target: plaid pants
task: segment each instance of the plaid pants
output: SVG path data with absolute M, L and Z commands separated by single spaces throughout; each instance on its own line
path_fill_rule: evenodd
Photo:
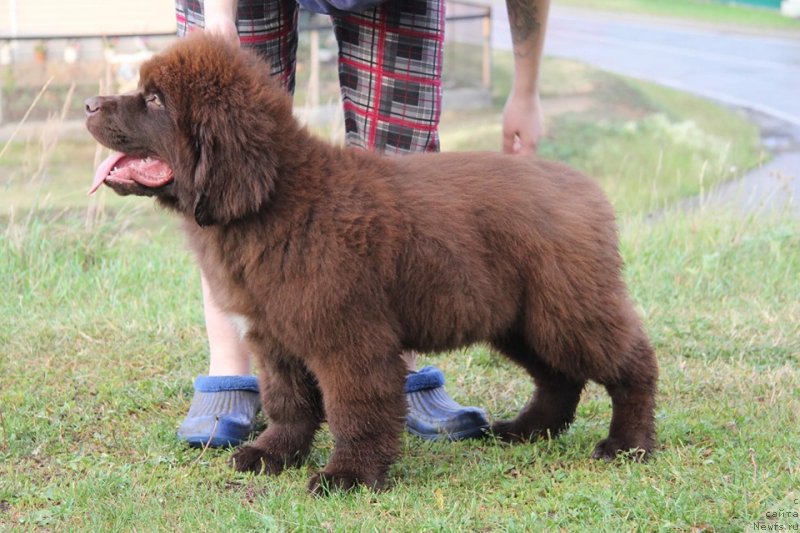
M 439 151 L 438 127 L 441 109 L 441 79 L 445 16 L 445 0 L 388 0 L 381 6 L 358 13 L 342 13 L 331 17 L 339 49 L 338 68 L 345 123 L 346 145 L 388 153 Z M 297 45 L 298 41 L 297 20 L 298 7 L 295 0 L 239 0 L 237 18 L 238 31 L 242 45 L 253 48 L 272 66 L 272 74 L 279 77 L 284 87 L 290 92 L 294 90 Z M 202 0 L 176 0 L 178 34 L 182 36 L 193 29 L 204 27 Z

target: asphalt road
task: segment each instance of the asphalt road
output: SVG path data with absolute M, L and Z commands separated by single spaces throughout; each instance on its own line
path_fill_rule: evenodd
M 715 100 L 764 112 L 800 126 L 800 39 L 741 32 L 707 25 L 678 24 L 660 19 L 553 6 L 547 30 L 545 54 L 579 60 L 607 70 L 692 92 Z M 500 49 L 510 49 L 511 42 L 504 2 L 495 0 L 493 8 L 493 44 Z
M 704 199 L 705 204 L 736 201 L 746 209 L 780 208 L 787 205 L 800 215 L 800 38 L 786 35 L 759 33 L 720 26 L 696 24 L 646 17 L 553 6 L 548 25 L 545 48 L 545 55 L 575 59 L 609 71 L 683 90 L 723 103 L 756 111 L 762 125 L 768 147 L 776 151 L 776 158 L 770 163 Z M 511 49 L 511 40 L 504 0 L 493 0 L 493 45 L 500 49 Z

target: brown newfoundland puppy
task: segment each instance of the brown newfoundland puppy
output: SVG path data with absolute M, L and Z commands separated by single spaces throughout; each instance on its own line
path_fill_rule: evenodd
M 526 441 L 562 432 L 571 422 L 587 379 L 605 385 L 614 406 L 609 436 L 597 445 L 593 456 L 608 459 L 631 449 L 641 458 L 654 448 L 654 401 L 657 362 L 623 284 L 613 210 L 595 182 L 561 164 L 490 153 L 431 154 L 388 157 L 332 146 L 313 137 L 293 118 L 290 97 L 269 79 L 268 68 L 253 55 L 201 34 L 184 39 L 142 66 L 139 91 L 118 96 L 90 98 L 86 104 L 88 130 L 103 144 L 119 152 L 98 168 L 93 190 L 104 183 L 120 194 L 149 195 L 181 216 L 187 237 L 222 309 L 235 319 L 257 362 L 268 428 L 251 444 L 241 448 L 232 456 L 236 470 L 275 473 L 304 460 L 322 420 L 327 419 L 336 444 L 326 468 L 309 480 L 312 492 L 363 484 L 380 489 L 398 452 L 405 412 L 403 350 L 444 351 L 484 341 L 523 367 L 535 381 L 535 394 L 514 420 L 495 422 L 491 432 L 507 441 Z

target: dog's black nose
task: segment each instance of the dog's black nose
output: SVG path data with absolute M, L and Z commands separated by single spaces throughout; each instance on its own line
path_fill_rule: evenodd
M 89 98 L 85 100 L 85 112 L 87 116 L 93 115 L 98 112 L 107 104 L 108 100 L 107 98 L 99 96 L 95 96 Z

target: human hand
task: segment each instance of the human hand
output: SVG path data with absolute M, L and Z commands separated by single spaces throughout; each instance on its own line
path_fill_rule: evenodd
M 224 38 L 230 42 L 238 45 L 240 44 L 236 22 L 236 14 L 237 2 L 234 0 L 206 0 L 204 3 L 204 27 L 205 31 Z
M 520 94 L 512 90 L 503 111 L 503 152 L 508 154 L 523 155 L 530 155 L 537 151 L 539 141 L 544 131 L 540 100 L 538 92 L 530 94 Z

